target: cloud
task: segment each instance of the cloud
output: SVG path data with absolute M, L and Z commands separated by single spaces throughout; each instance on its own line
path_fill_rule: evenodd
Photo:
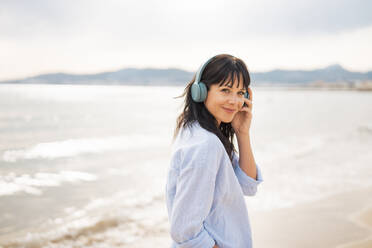
M 246 58 L 254 70 L 265 70 L 277 68 L 314 67 L 326 65 L 331 62 L 338 63 L 355 70 L 370 70 L 370 63 L 367 58 L 372 51 L 368 43 L 371 39 L 372 16 L 368 12 L 372 7 L 372 1 L 364 0 L 330 0 L 326 1 L 314 0 L 228 0 L 190 0 L 186 1 L 174 0 L 65 0 L 61 1 L 39 0 L 2 0 L 0 7 L 0 71 L 1 79 L 6 79 L 58 71 L 80 73 L 91 73 L 104 70 L 113 70 L 128 66 L 161 68 L 173 66 L 193 71 L 208 57 L 217 53 L 228 53 Z
M 253 33 L 277 35 L 283 34 L 302 35 L 322 34 L 327 33 L 338 33 L 367 27 L 372 25 L 372 15 L 369 14 L 372 7 L 372 2 L 367 0 L 359 0 L 355 1 L 345 0 L 331 0 L 327 1 L 315 0 L 307 0 L 292 1 L 288 0 L 274 1 L 263 0 L 256 4 L 253 4 L 249 10 L 251 4 L 248 0 L 246 6 L 242 9 L 248 9 L 248 15 L 238 14 L 241 23 L 246 23 L 248 29 L 252 29 Z M 241 28 L 245 25 L 241 25 Z
M 197 39 L 225 39 L 249 37 L 253 35 L 271 36 L 276 35 L 305 35 L 317 33 L 332 33 L 356 29 L 372 25 L 372 16 L 369 12 L 372 8 L 372 1 L 364 0 L 331 0 L 327 1 L 315 0 L 300 0 L 296 1 L 284 0 L 253 0 L 249 1 L 239 0 L 225 1 L 221 0 L 199 1 L 195 0 L 183 1 L 155 0 L 137 0 L 117 1 L 83 0 L 75 1 L 21 0 L 15 1 L 7 0 L 2 2 L 0 12 L 0 31 L 3 37 L 18 38 L 52 35 L 58 37 L 70 35 L 106 35 L 110 37 L 133 40 L 140 39 Z

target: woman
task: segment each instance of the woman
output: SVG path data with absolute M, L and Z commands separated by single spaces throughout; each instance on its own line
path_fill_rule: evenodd
M 231 55 L 221 54 L 213 57 L 202 65 L 181 96 L 185 96 L 184 108 L 177 120 L 177 125 L 174 133 L 171 159 L 166 186 L 166 199 L 168 214 L 170 222 L 170 233 L 172 240 L 172 247 L 193 248 L 252 248 L 251 229 L 244 197 L 256 195 L 257 185 L 263 181 L 260 169 L 255 162 L 250 143 L 250 136 L 249 132 L 252 118 L 252 91 L 249 87 L 250 83 L 250 77 L 246 66 L 242 60 Z M 233 143 L 234 134 L 236 136 L 239 148 L 238 156 Z

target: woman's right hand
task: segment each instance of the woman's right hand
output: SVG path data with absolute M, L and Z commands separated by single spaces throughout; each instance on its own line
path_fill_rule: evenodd
M 220 248 L 216 245 L 215 244 L 213 248 Z

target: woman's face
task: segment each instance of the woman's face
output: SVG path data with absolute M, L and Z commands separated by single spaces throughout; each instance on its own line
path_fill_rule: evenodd
M 214 84 L 210 85 L 206 100 L 203 102 L 208 110 L 216 119 L 218 123 L 218 127 L 220 125 L 221 121 L 225 123 L 230 123 L 233 119 L 235 115 L 242 107 L 244 103 L 244 95 L 245 91 L 244 86 L 242 82 L 242 77 L 238 89 L 238 83 L 235 79 L 235 84 L 230 87 L 231 82 L 227 82 L 223 85 L 219 87 L 219 84 Z

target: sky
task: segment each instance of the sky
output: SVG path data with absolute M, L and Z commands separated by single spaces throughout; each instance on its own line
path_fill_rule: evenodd
M 299 69 L 308 70 L 320 68 L 337 63 L 349 70 L 365 72 L 371 70 L 372 45 L 372 1 L 366 0 L 227 0 L 61 0 L 1 0 L 0 9 L 0 80 L 20 78 L 46 73 L 64 72 L 69 73 L 93 73 L 118 70 L 126 67 L 147 68 L 178 68 L 194 72 L 209 58 L 219 53 L 227 53 L 243 59 L 251 72 L 261 72 L 277 69 Z

